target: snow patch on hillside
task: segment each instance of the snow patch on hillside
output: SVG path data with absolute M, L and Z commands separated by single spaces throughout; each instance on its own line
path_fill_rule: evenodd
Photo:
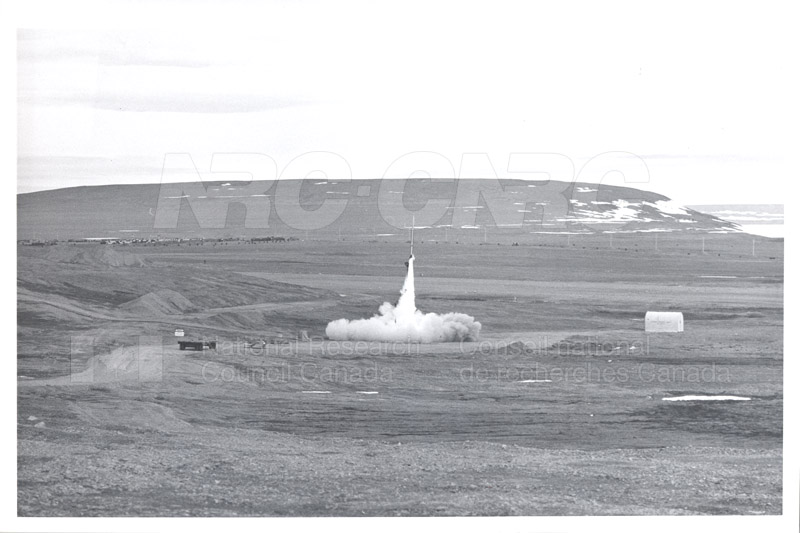
M 653 203 L 649 202 L 644 202 L 644 204 L 649 205 L 654 207 L 663 213 L 675 215 L 687 215 L 689 214 L 686 208 L 680 205 L 673 201 L 669 200 L 659 200 Z

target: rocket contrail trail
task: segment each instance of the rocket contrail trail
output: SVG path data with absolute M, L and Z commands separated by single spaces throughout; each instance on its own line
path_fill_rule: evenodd
M 438 342 L 476 341 L 482 325 L 469 315 L 458 313 L 437 314 L 433 313 L 423 313 L 416 308 L 415 299 L 413 242 L 413 223 L 411 253 L 407 263 L 407 273 L 396 307 L 385 301 L 379 308 L 379 314 L 367 319 L 350 320 L 340 319 L 329 323 L 326 328 L 326 336 L 332 340 L 350 340 L 429 343 Z

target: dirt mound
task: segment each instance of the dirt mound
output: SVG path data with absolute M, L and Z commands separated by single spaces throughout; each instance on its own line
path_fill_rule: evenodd
M 172 315 L 175 314 L 181 314 L 197 309 L 194 304 L 180 293 L 169 289 L 161 289 L 146 294 L 133 300 L 126 302 L 119 307 L 125 310 L 139 313 Z
M 163 378 L 164 360 L 161 346 L 124 346 L 116 348 L 110 352 L 92 357 L 88 362 L 85 370 L 68 377 L 70 383 L 99 383 L 133 381 L 145 382 L 154 381 L 159 381 Z
M 105 246 L 95 248 L 90 258 L 97 263 L 114 267 L 129 266 L 144 266 L 145 262 L 139 255 L 126 251 L 121 251 Z
M 111 267 L 128 267 L 133 266 L 140 267 L 145 265 L 145 261 L 138 255 L 131 252 L 119 250 L 107 245 L 97 245 L 93 246 L 54 246 L 50 248 L 45 256 L 46 259 L 56 262 L 79 264 L 108 266 Z

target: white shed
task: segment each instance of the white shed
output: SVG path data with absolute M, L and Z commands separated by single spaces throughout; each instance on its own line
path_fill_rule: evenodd
M 647 311 L 645 318 L 645 332 L 684 332 L 684 325 L 683 314 L 680 312 L 663 312 Z

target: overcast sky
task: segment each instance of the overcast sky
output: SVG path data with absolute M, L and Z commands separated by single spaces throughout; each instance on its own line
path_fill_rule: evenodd
M 24 16 L 18 36 L 18 192 L 106 183 L 159 183 L 165 153 L 188 152 L 202 170 L 214 152 L 255 152 L 270 155 L 282 169 L 292 158 L 310 151 L 333 151 L 348 160 L 355 178 L 380 178 L 393 160 L 411 151 L 435 151 L 450 159 L 457 170 L 462 153 L 487 152 L 500 177 L 506 177 L 509 152 L 560 153 L 573 160 L 577 170 L 591 157 L 613 150 L 641 155 L 650 170 L 650 183 L 633 185 L 665 194 L 684 204 L 741 203 L 783 203 L 788 183 L 797 173 L 788 156 L 797 149 L 797 32 L 781 5 L 662 3 L 657 7 L 625 3 L 482 4 L 481 10 L 455 4 L 433 10 L 425 4 L 398 2 L 391 7 L 363 3 L 271 3 L 257 9 L 246 3 L 124 3 L 110 21 Z

